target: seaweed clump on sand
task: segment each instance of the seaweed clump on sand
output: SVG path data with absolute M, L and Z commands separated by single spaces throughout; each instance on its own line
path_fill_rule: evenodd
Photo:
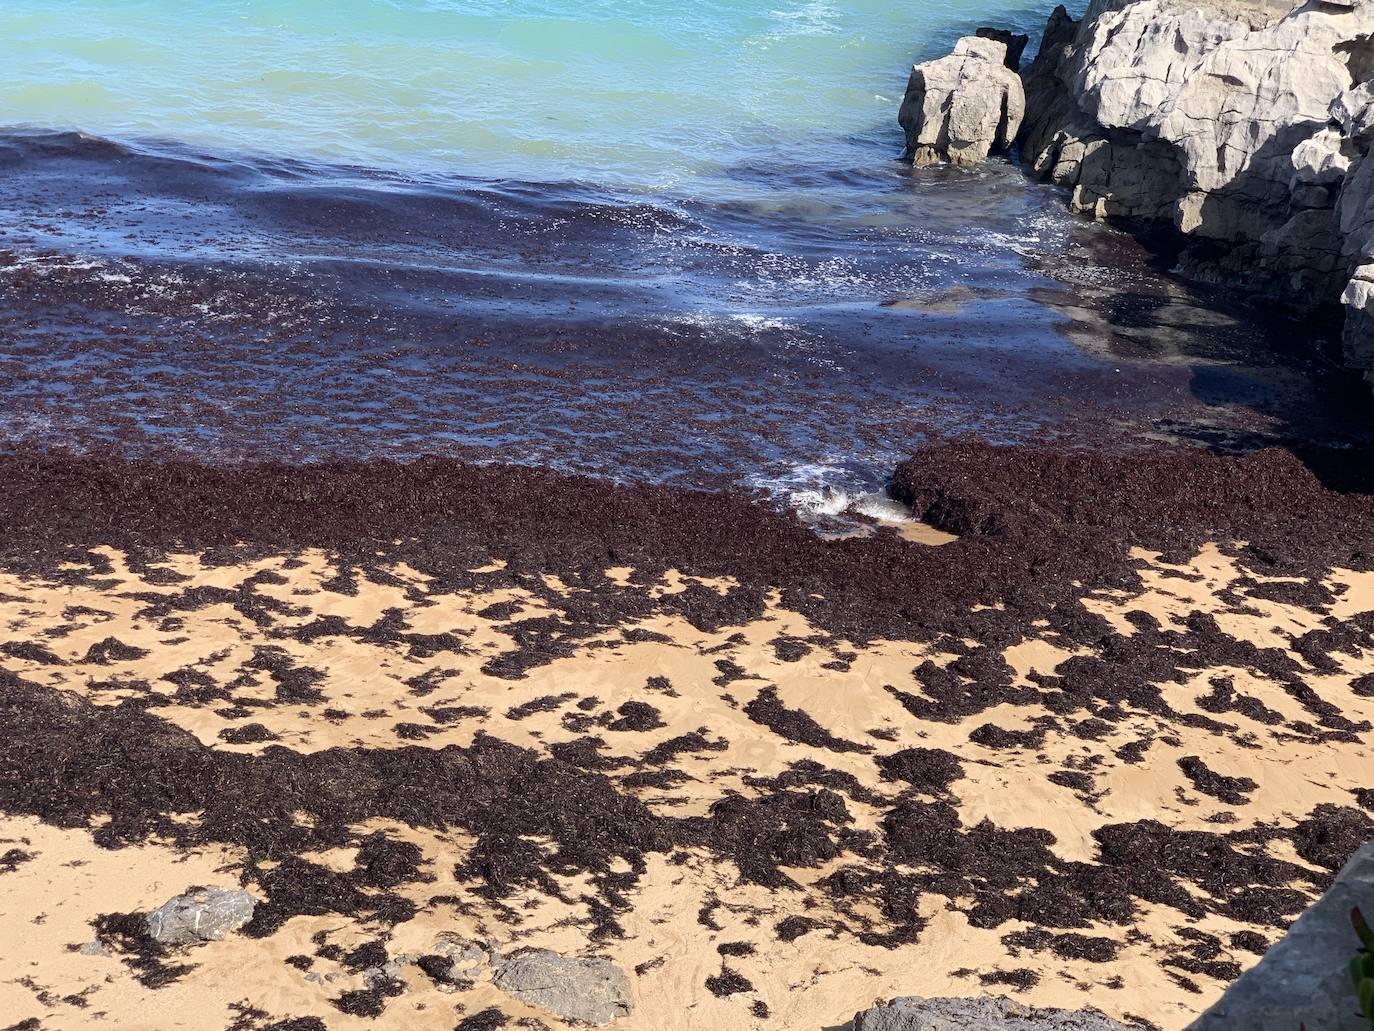
M 975 631 L 974 640 L 1009 643 L 1036 618 L 1060 618 L 1085 588 L 1126 585 L 1136 579 L 1128 547 L 1148 547 L 1179 558 L 1206 541 L 1246 541 L 1245 552 L 1273 572 L 1300 574 L 1341 561 L 1348 569 L 1369 567 L 1370 499 L 1329 489 L 1293 454 L 1273 449 L 1242 457 L 1163 447 L 1123 453 L 997 446 L 962 440 L 928 446 L 896 468 L 891 491 L 919 517 L 962 538 L 941 548 L 912 546 L 892 535 L 824 542 L 796 518 L 731 494 L 599 481 L 531 468 L 471 465 L 444 459 L 223 467 L 45 454 L 0 456 L 0 525 L 5 529 L 6 566 L 80 579 L 59 564 L 101 545 L 126 550 L 140 569 L 167 548 L 188 548 L 240 562 L 254 555 L 323 547 L 366 575 L 385 561 L 405 561 L 435 579 L 431 590 L 522 585 L 559 613 L 556 621 L 510 621 L 514 647 L 502 667 L 514 675 L 608 624 L 638 622 L 652 611 L 677 614 L 704 628 L 737 625 L 759 615 L 769 590 L 826 632 L 861 643 L 878 637 L 931 639 Z M 645 580 L 674 568 L 689 577 L 730 577 L 735 585 L 723 593 L 695 583 L 655 601 L 622 589 L 603 572 L 611 564 L 631 566 Z M 557 573 L 578 589 L 570 594 L 540 589 L 526 573 Z M 973 669 L 974 652 L 959 675 L 983 681 L 1003 671 Z M 460 642 L 416 641 L 421 648 L 462 646 Z M 495 559 L 505 564 L 499 571 L 473 573 Z
M 945 792 L 953 782 L 964 777 L 964 769 L 956 756 L 942 749 L 911 747 L 876 760 L 884 780 L 901 782 L 919 790 L 934 793 Z
M 134 972 L 139 982 L 146 987 L 156 989 L 173 983 L 194 969 L 194 964 L 169 961 L 170 950 L 151 935 L 148 926 L 146 913 L 103 913 L 94 920 L 95 939 L 117 956 Z
M 917 718 L 951 724 L 1008 702 L 1045 710 L 1026 730 L 981 726 L 972 737 L 979 748 L 1039 748 L 1052 732 L 1098 741 L 1140 714 L 1246 741 L 1232 715 L 1254 712 L 1271 732 L 1310 742 L 1354 742 L 1370 729 L 1302 682 L 1304 666 L 1288 652 L 1230 638 L 1211 617 L 1195 613 L 1167 626 L 1140 612 L 1125 635 L 1078 603 L 1085 591 L 1140 587 L 1136 546 L 1179 560 L 1211 541 L 1272 575 L 1314 582 L 1333 566 L 1370 570 L 1374 504 L 1328 488 L 1296 457 L 1276 450 L 1238 458 L 1162 448 L 1117 455 L 958 442 L 929 447 L 898 468 L 892 490 L 923 519 L 962 537 L 938 549 L 912 545 L 892 535 L 823 542 L 796 519 L 731 495 L 599 482 L 538 470 L 471 466 L 444 460 L 223 468 L 61 456 L 0 456 L 2 564 L 69 584 L 99 583 L 112 569 L 95 546 L 118 547 L 137 571 L 176 549 L 195 549 L 208 564 L 323 547 L 356 577 L 386 578 L 385 565 L 403 562 L 426 576 L 424 595 L 521 588 L 555 614 L 526 620 L 512 607 L 491 614 L 511 645 L 489 671 L 514 678 L 592 638 L 666 614 L 712 630 L 755 621 L 774 597 L 834 639 L 938 641 L 955 659 L 916 668 L 919 691 L 891 692 Z M 919 936 L 921 895 L 943 894 L 981 928 L 1022 920 L 1048 933 L 1023 939 L 1024 948 L 1102 954 L 1081 932 L 1098 923 L 1129 926 L 1142 902 L 1280 928 L 1374 825 L 1360 810 L 1325 806 L 1267 839 L 1285 838 L 1322 873 L 1271 858 L 1252 833 L 1178 832 L 1152 820 L 1097 828 L 1095 862 L 1062 861 L 1048 831 L 963 823 L 945 796 L 964 768 L 952 754 L 914 747 L 874 759 L 898 798 L 882 798 L 811 762 L 717 799 L 706 814 L 677 820 L 647 807 L 631 789 L 678 782 L 677 759 L 730 747 L 704 727 L 659 743 L 624 763 L 601 754 L 605 741 L 586 737 L 551 757 L 478 732 L 469 746 L 289 750 L 247 723 L 230 737 L 261 750 L 211 748 L 158 716 L 152 700 L 100 706 L 0 671 L 0 808 L 66 828 L 94 826 L 95 841 L 111 849 L 157 837 L 185 846 L 219 843 L 243 849 L 243 877 L 266 897 L 246 931 L 266 936 L 296 914 L 354 914 L 383 926 L 411 919 L 417 906 L 396 889 L 431 877 L 413 846 L 352 829 L 376 819 L 467 831 L 476 841 L 454 872 L 494 903 L 528 888 L 561 897 L 568 875 L 587 874 L 596 933 L 610 936 L 649 855 L 700 850 L 737 868 L 742 878 L 826 907 L 824 920 L 790 916 L 775 931 L 785 941 L 820 928 L 895 947 Z M 1228 685 L 1211 683 L 1203 714 L 1177 711 L 1163 689 L 1220 666 L 1243 667 L 1282 685 L 1304 717 L 1271 719 Z M 204 605 L 227 604 L 256 626 L 272 629 L 290 607 L 257 589 L 259 578 L 234 591 L 176 586 L 146 599 L 148 618 L 169 619 Z M 416 633 L 395 610 L 366 627 L 331 617 L 289 630 L 298 641 L 348 635 L 428 656 L 464 649 L 458 636 Z M 838 753 L 871 751 L 830 733 L 764 686 L 744 712 L 785 739 Z M 276 706 L 324 704 L 323 675 L 267 648 L 244 668 L 274 681 Z M 1367 645 L 1370 626 L 1335 619 L 1294 646 L 1312 667 Z M 1074 656 L 1021 684 L 1001 655 L 1035 628 Z M 605 571 L 629 565 L 645 583 L 676 569 L 689 583 L 681 592 L 627 591 Z M 634 702 L 610 718 L 619 745 L 660 722 L 655 707 Z M 1196 762 L 1183 773 L 1231 805 L 1254 789 Z M 176 687 L 184 704 L 221 704 L 232 692 L 184 670 Z M 575 696 L 551 695 L 510 708 L 510 720 L 567 707 Z M 305 855 L 345 847 L 358 849 L 352 869 L 326 869 Z M 810 894 L 786 870 L 836 865 Z M 878 831 L 856 830 L 852 803 L 879 807 Z M 375 994 L 340 997 L 350 1013 L 386 1004 Z M 476 711 L 432 709 L 434 724 L 477 718 Z M 1124 762 L 1143 757 L 1150 735 L 1120 746 Z M 1294 590 L 1290 597 L 1323 606 L 1323 592 Z M 692 581 L 729 576 L 724 592 Z M 50 655 L 20 648 L 23 660 L 46 664 Z M 95 659 L 124 655 L 113 641 Z

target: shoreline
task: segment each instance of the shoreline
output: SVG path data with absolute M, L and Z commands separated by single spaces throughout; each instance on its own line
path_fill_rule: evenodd
M 0 336 L 11 355 L 0 367 L 0 415 L 21 445 L 163 456 L 175 450 L 230 461 L 325 455 L 407 457 L 435 451 L 482 461 L 516 455 L 533 464 L 703 487 L 752 482 L 778 490 L 875 490 L 913 442 L 962 429 L 996 438 L 1094 443 L 1106 437 L 1195 439 L 1238 446 L 1347 438 L 1362 443 L 1363 392 L 1340 381 L 1265 312 L 1163 276 L 1136 242 L 1065 212 L 1055 187 L 1027 184 L 1020 171 L 912 173 L 884 153 L 861 170 L 763 168 L 748 183 L 775 191 L 777 207 L 623 205 L 599 193 L 523 185 L 503 195 L 463 188 L 367 189 L 304 169 L 288 177 L 289 155 L 258 163 L 231 151 L 197 159 L 135 152 L 111 161 L 97 145 L 50 150 L 32 141 L 0 175 L 0 193 L 17 210 L 0 249 Z

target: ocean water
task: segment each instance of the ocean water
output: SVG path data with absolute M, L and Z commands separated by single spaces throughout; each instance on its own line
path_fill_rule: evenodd
M 0 6 L 0 440 L 10 446 L 103 447 L 222 460 L 443 453 L 696 485 L 754 487 L 822 516 L 880 488 L 893 463 L 931 436 L 972 432 L 999 439 L 1056 438 L 1070 444 L 1174 438 L 1235 445 L 1338 433 L 1349 388 L 1321 357 L 1319 334 L 1174 280 L 1124 234 L 1067 215 L 1062 196 L 1001 160 L 975 171 L 902 165 L 896 113 L 911 61 L 944 52 L 958 35 L 986 22 L 1036 32 L 1049 6 L 1010 0 L 968 2 L 604 0 L 9 0 Z
M 916 0 L 902 5 L 879 0 L 215 0 L 6 0 L 0 8 L 0 113 L 5 122 L 104 135 L 170 138 L 194 145 L 405 170 L 670 190 L 691 189 L 698 178 L 726 178 L 749 166 L 784 161 L 828 166 L 865 158 L 868 146 L 899 147 L 892 120 L 911 61 L 943 51 L 960 33 L 988 20 L 1038 30 L 1047 11 L 1029 0 Z

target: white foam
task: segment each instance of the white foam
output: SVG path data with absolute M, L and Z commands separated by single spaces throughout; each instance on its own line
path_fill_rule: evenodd
M 796 331 L 799 327 L 783 319 L 756 313 L 733 313 L 728 316 L 729 320 L 743 325 L 750 329 L 758 331 L 767 330 L 785 330 Z
M 819 490 L 804 490 L 791 492 L 789 496 L 789 504 L 804 517 L 838 516 L 849 509 L 854 501 L 853 497 L 844 490 L 826 487 Z
M 771 10 L 769 15 L 782 24 L 771 34 L 771 38 L 781 38 L 789 36 L 835 36 L 840 30 L 838 9 L 826 0 L 809 0 L 796 8 Z
M 752 332 L 774 331 L 801 332 L 801 327 L 784 319 L 756 312 L 740 312 L 720 313 L 704 311 L 673 314 L 668 321 L 673 325 L 703 329 L 743 328 Z
M 873 493 L 863 495 L 856 499 L 852 507 L 854 511 L 886 524 L 899 524 L 914 522 L 910 508 L 882 493 Z

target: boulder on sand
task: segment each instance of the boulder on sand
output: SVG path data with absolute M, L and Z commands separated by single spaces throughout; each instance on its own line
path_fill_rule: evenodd
M 193 887 L 183 894 L 174 897 L 147 916 L 148 935 L 163 945 L 176 946 L 220 940 L 247 924 L 252 918 L 256 905 L 254 897 L 245 891 L 216 888 Z
M 624 972 L 609 960 L 567 957 L 545 950 L 529 950 L 516 953 L 502 960 L 495 970 L 494 981 L 496 986 L 519 1000 L 540 1007 L 565 1020 L 594 1024 L 605 1024 L 629 1014 L 632 1007 L 629 981 Z
M 933 998 L 905 997 L 872 1007 L 857 1014 L 851 1025 L 852 1031 L 1140 1031 L 1094 1012 L 1031 1008 L 1004 997 L 962 998 Z
M 997 39 L 969 36 L 960 39 L 951 55 L 914 66 L 898 118 L 906 134 L 907 157 L 920 166 L 943 161 L 959 165 L 977 165 L 993 152 L 1007 150 L 1019 131 L 1026 106 L 1020 77 L 1007 67 L 1007 44 Z

